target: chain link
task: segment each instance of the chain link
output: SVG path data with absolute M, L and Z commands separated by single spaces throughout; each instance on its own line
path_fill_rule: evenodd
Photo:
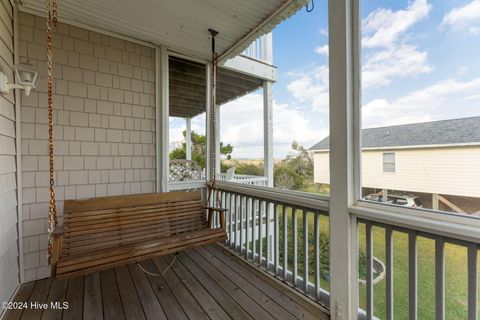
M 49 158 L 50 181 L 49 186 L 50 186 L 49 215 L 49 224 L 48 231 L 50 235 L 48 243 L 48 262 L 50 265 L 52 254 L 52 239 L 51 234 L 58 222 L 57 219 L 57 214 L 55 190 L 54 185 L 55 185 L 54 172 L 54 153 L 53 130 L 53 74 L 52 70 L 53 66 L 52 60 L 53 56 L 52 47 L 52 27 L 57 27 L 57 4 L 56 0 L 47 0 L 47 8 L 48 12 L 47 23 L 47 61 L 48 83 L 48 136 Z
M 211 142 L 211 161 L 210 166 L 212 179 L 209 184 L 209 188 L 212 190 L 209 193 L 208 202 L 210 203 L 212 193 L 216 194 L 215 195 L 215 199 L 216 207 L 220 208 L 221 206 L 220 192 L 217 186 L 216 181 L 216 169 L 217 164 L 216 160 L 217 156 L 216 143 L 217 145 L 216 110 L 216 90 L 217 74 L 218 56 L 216 52 L 212 52 L 212 65 L 211 88 L 211 135 L 212 133 Z

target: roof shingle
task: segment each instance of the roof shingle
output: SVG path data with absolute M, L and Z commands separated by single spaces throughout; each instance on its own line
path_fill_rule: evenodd
M 412 124 L 400 125 L 385 127 L 362 129 L 362 148 L 381 148 L 409 146 L 434 145 L 459 144 L 470 143 L 480 143 L 480 117 L 463 118 Z M 322 140 L 308 150 L 325 150 L 329 149 L 329 136 Z

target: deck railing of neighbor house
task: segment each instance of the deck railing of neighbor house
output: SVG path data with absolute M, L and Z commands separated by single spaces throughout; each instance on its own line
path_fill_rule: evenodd
M 228 180 L 228 174 L 226 173 L 218 173 L 217 175 L 217 179 L 221 181 L 229 181 L 239 183 L 252 185 L 259 186 L 266 186 L 267 184 L 268 179 L 266 177 L 260 176 L 251 175 L 237 174 L 233 174 L 230 180 Z
M 246 49 L 242 53 L 242 55 L 247 56 L 256 60 L 263 61 L 261 62 L 271 63 L 271 54 L 272 50 L 271 45 L 271 34 L 267 34 L 258 38 Z
M 228 238 L 226 246 L 248 261 L 265 270 L 292 286 L 306 295 L 325 305 L 329 304 L 329 294 L 320 285 L 322 274 L 328 274 L 328 270 L 321 270 L 320 253 L 320 222 L 328 224 L 328 202 L 314 195 L 288 191 L 223 182 L 219 182 L 220 194 L 223 206 L 228 209 L 226 220 Z

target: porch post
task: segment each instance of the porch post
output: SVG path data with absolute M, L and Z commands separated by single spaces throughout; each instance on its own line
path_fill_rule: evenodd
M 432 194 L 432 210 L 437 210 L 438 212 L 439 208 L 439 195 L 437 193 L 433 193 L 435 194 Z
M 157 149 L 156 154 L 156 165 L 157 179 L 156 188 L 157 192 L 168 192 L 169 153 L 169 65 L 167 48 L 162 46 L 163 47 L 156 47 L 156 145 Z
M 216 172 L 217 174 L 221 172 L 221 163 L 220 144 L 220 115 L 221 117 L 220 111 L 220 107 L 218 104 L 216 107 L 216 125 L 215 123 L 216 129 L 216 135 L 215 139 L 216 143 L 215 149 L 216 147 Z
M 192 160 L 191 152 L 192 152 L 191 130 L 191 118 L 186 118 L 186 160 Z
M 274 187 L 274 180 L 273 147 L 273 108 L 272 89 L 273 83 L 269 81 L 263 81 L 263 109 L 264 131 L 264 175 L 267 179 L 267 187 Z
M 358 312 L 357 240 L 357 230 L 356 219 L 349 214 L 349 208 L 359 196 L 360 184 L 358 171 L 359 167 L 359 118 L 359 63 L 359 29 L 358 1 L 354 0 L 329 0 L 329 31 L 335 30 L 329 33 L 329 44 L 330 52 L 329 56 L 330 100 L 330 173 L 331 187 L 330 210 L 330 272 L 331 286 L 330 307 L 332 319 L 356 319 Z
M 210 171 L 211 161 L 212 148 L 211 143 L 211 98 L 211 80 L 212 74 L 211 70 L 212 66 L 211 62 L 206 64 L 206 99 L 205 103 L 206 111 L 206 147 L 207 145 L 206 152 L 206 179 L 207 181 L 211 180 L 212 176 Z

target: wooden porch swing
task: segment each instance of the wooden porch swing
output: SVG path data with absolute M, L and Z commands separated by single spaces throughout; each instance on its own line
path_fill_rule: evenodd
M 54 182 L 53 106 L 52 95 L 52 28 L 57 22 L 57 11 L 56 0 L 49 0 L 49 7 L 47 23 L 48 112 L 50 171 L 49 227 L 48 260 L 51 265 L 52 276 L 62 279 L 86 274 L 152 258 L 226 240 L 225 220 L 224 215 L 226 209 L 222 209 L 218 189 L 216 185 L 215 151 L 213 151 L 211 166 L 213 177 L 208 186 L 208 204 L 214 194 L 216 207 L 204 206 L 200 192 L 177 192 L 96 198 L 85 200 L 69 200 L 64 202 L 64 217 L 63 226 L 58 226 Z M 215 124 L 215 102 L 217 58 L 215 51 L 215 31 L 209 30 L 212 36 L 212 106 L 211 121 Z M 214 226 L 214 214 L 219 215 L 219 226 Z M 215 146 L 215 132 L 212 133 L 212 142 Z

